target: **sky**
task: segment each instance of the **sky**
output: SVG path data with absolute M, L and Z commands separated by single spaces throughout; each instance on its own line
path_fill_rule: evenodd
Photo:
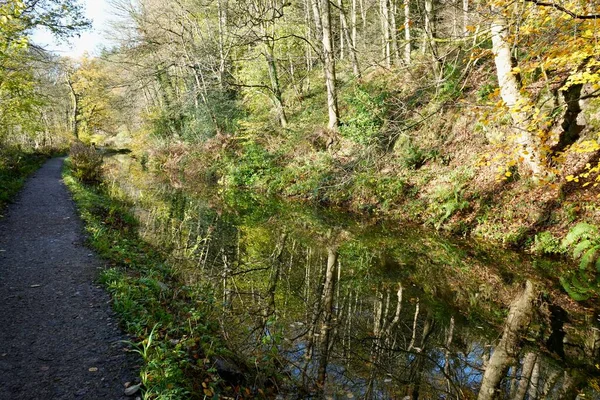
M 92 21 L 92 29 L 81 34 L 81 36 L 70 39 L 69 43 L 57 43 L 51 34 L 46 30 L 39 29 L 34 32 L 32 38 L 33 43 L 46 49 L 61 55 L 76 58 L 81 57 L 86 52 L 91 56 L 99 54 L 99 47 L 107 41 L 103 37 L 103 31 L 107 28 L 107 24 L 111 14 L 107 0 L 79 0 L 85 7 L 85 16 Z

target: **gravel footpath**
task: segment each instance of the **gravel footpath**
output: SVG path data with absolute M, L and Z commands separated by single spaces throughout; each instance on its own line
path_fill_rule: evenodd
M 124 382 L 136 380 L 136 356 L 124 351 L 126 337 L 118 328 L 115 316 L 111 310 L 108 295 L 93 282 L 103 264 L 84 244 L 83 227 L 67 189 L 61 180 L 62 159 L 55 158 L 48 161 L 26 184 L 14 203 L 9 205 L 5 216 L 0 222 L 0 400 L 45 399 L 124 399 Z

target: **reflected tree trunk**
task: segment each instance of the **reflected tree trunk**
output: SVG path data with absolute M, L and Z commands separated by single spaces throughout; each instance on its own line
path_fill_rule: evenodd
M 330 247 L 326 250 L 328 251 L 327 265 L 324 280 L 322 302 L 322 321 L 320 331 L 320 348 L 317 375 L 317 389 L 320 394 L 324 389 L 326 378 L 326 374 L 329 357 L 330 347 L 330 336 L 333 320 L 333 313 L 334 299 L 336 280 L 336 270 L 338 254 L 336 247 Z
M 450 370 L 450 347 L 453 339 L 455 322 L 454 317 L 451 317 L 449 326 L 447 332 L 444 355 L 445 356 L 444 363 L 444 374 L 446 378 L 446 384 L 448 393 L 451 393 Z
M 534 400 L 538 398 L 539 388 L 538 388 L 540 377 L 540 362 L 539 357 L 536 362 L 532 371 L 529 388 L 528 392 L 529 400 Z
M 418 400 L 421 389 L 421 384 L 426 365 L 426 357 L 425 359 L 427 341 L 433 331 L 435 322 L 431 316 L 427 314 L 423 327 L 421 339 L 418 347 L 413 348 L 416 353 L 414 362 L 412 363 L 409 378 L 410 383 L 408 390 L 408 395 L 411 400 Z
M 558 370 L 553 370 L 553 371 L 549 373 L 545 380 L 543 389 L 541 393 L 541 398 L 546 399 L 551 392 L 554 388 L 558 379 L 560 376 L 560 374 Z
M 417 325 L 419 315 L 420 307 L 419 298 L 417 298 L 415 309 L 414 317 L 413 319 L 412 334 L 410 342 L 407 350 L 410 351 L 414 348 L 415 343 L 416 339 Z
M 502 336 L 489 362 L 484 374 L 480 391 L 478 396 L 478 400 L 492 400 L 498 398 L 499 393 L 498 389 L 501 381 L 506 374 L 510 365 L 515 361 L 520 349 L 521 335 L 530 323 L 533 311 L 533 304 L 537 296 L 537 292 L 532 283 L 527 280 L 525 289 L 522 293 L 512 304 L 507 318 Z
M 525 356 L 523 363 L 522 371 L 520 377 L 518 386 L 513 400 L 523 400 L 528 390 L 527 390 L 530 385 L 531 380 L 533 371 L 535 367 L 537 359 L 537 355 L 532 352 L 528 352 Z
M 397 302 L 395 311 L 394 316 L 392 320 L 386 329 L 385 335 L 386 341 L 386 346 L 390 349 L 392 343 L 394 334 L 394 330 L 398 324 L 400 319 L 402 308 L 403 287 L 401 283 L 398 286 L 398 290 L 396 294 L 397 298 Z
M 275 296 L 281 273 L 283 251 L 285 247 L 287 237 L 287 233 L 283 233 L 280 238 L 279 242 L 273 254 L 271 264 L 274 267 L 271 271 L 269 287 L 267 291 L 267 296 L 268 302 L 266 306 L 263 310 L 263 327 L 267 326 L 268 319 L 276 312 Z

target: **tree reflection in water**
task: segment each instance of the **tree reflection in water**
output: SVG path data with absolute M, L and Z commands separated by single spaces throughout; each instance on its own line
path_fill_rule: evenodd
M 115 184 L 134 202 L 143 238 L 167 250 L 187 286 L 209 283 L 218 300 L 214 312 L 230 349 L 265 371 L 258 385 L 274 383 L 284 398 L 326 397 L 331 398 L 398 399 L 438 398 L 457 399 L 555 399 L 598 398 L 598 362 L 599 336 L 594 313 L 569 301 L 534 270 L 530 259 L 505 251 L 480 249 L 477 245 L 454 241 L 416 227 L 399 227 L 356 220 L 348 216 L 276 201 L 262 201 L 240 194 L 196 194 L 158 182 L 157 178 L 126 165 L 111 171 Z M 519 282 L 516 276 L 531 276 L 531 281 Z

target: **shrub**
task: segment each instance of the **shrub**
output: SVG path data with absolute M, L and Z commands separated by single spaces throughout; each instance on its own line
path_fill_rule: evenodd
M 360 144 L 367 145 L 371 144 L 381 139 L 382 131 L 387 111 L 385 104 L 386 93 L 380 93 L 373 95 L 372 91 L 365 87 L 357 86 L 351 96 L 345 98 L 348 105 L 348 114 L 345 118 L 345 124 L 340 127 L 340 134 L 348 139 Z
M 103 159 L 102 155 L 96 151 L 96 149 L 92 146 L 87 146 L 80 142 L 75 142 L 70 149 L 70 160 L 73 171 L 73 175 L 78 179 L 85 182 L 97 182 L 100 180 L 101 170 Z
M 560 240 L 553 235 L 549 231 L 541 232 L 534 237 L 533 251 L 537 254 L 559 254 L 564 253 L 565 249 L 561 247 Z
M 462 185 L 458 185 L 454 186 L 445 186 L 439 187 L 433 195 L 432 201 L 429 208 L 432 215 L 429 219 L 429 222 L 433 224 L 436 229 L 440 229 L 445 222 L 456 213 L 467 209 L 470 205 L 468 201 L 463 198 L 463 190 Z
M 272 171 L 276 169 L 275 156 L 269 152 L 258 143 L 251 142 L 242 145 L 240 150 L 241 151 L 229 160 L 227 181 L 237 187 L 257 187 L 265 184 L 265 180 L 267 180 L 271 177 L 277 175 Z

